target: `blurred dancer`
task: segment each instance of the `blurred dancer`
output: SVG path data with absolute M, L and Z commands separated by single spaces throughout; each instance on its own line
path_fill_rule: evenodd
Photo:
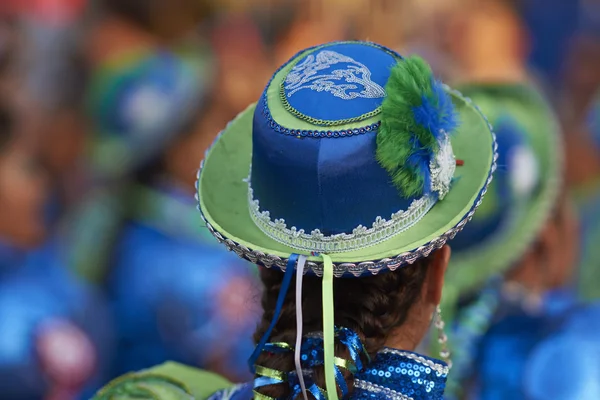
M 161 56 L 161 52 L 169 53 L 175 47 L 180 54 L 191 54 L 186 59 L 191 60 L 185 70 L 195 74 L 195 46 L 190 50 L 183 45 L 185 39 L 207 15 L 206 2 L 179 0 L 175 2 L 160 0 L 145 2 L 130 0 L 104 0 L 99 3 L 100 18 L 92 28 L 86 42 L 86 60 L 90 70 L 90 99 L 88 106 L 92 132 L 82 174 L 85 180 L 77 203 L 67 217 L 63 229 L 62 250 L 69 266 L 78 274 L 93 282 L 99 283 L 105 278 L 111 252 L 121 222 L 123 188 L 134 171 L 154 156 L 168 140 L 168 135 L 162 136 L 161 127 L 156 127 L 155 132 L 161 132 L 152 137 L 119 135 L 124 129 L 123 124 L 153 123 L 152 117 L 161 120 L 162 101 L 175 91 L 188 103 L 193 103 L 196 87 L 182 88 L 183 78 L 172 75 L 178 71 L 168 66 L 175 57 L 169 55 Z M 137 93 L 126 86 L 149 75 L 158 83 L 147 90 L 141 86 Z M 170 70 L 170 81 L 160 82 L 163 67 Z M 176 104 L 169 104 L 169 108 L 176 109 Z M 105 94 L 99 95 L 99 90 L 105 90 Z M 141 131 L 146 127 L 135 127 Z M 185 104 L 182 109 L 189 110 Z
M 246 358 L 251 350 L 250 332 L 256 321 L 251 313 L 239 314 L 252 296 L 254 278 L 248 266 L 214 245 L 195 210 L 193 186 L 197 161 L 195 155 L 204 151 L 216 133 L 210 128 L 213 107 L 211 94 L 214 76 L 212 57 L 208 49 L 197 49 L 197 54 L 169 52 L 148 48 L 113 61 L 95 74 L 91 86 L 91 114 L 95 129 L 91 150 L 90 171 L 95 183 L 91 200 L 83 215 L 94 226 L 104 226 L 100 232 L 80 230 L 80 242 L 74 242 L 79 260 L 86 262 L 95 245 L 101 246 L 110 269 L 108 282 L 117 318 L 119 343 L 116 367 L 119 373 L 142 368 L 171 359 L 218 370 L 227 370 L 232 380 L 245 377 L 231 366 Z M 246 333 L 244 341 L 230 332 Z M 238 296 L 222 297 L 233 290 Z
M 492 83 L 487 82 L 463 87 L 463 92 L 479 105 L 495 127 L 499 148 L 498 171 L 485 200 L 472 222 L 454 241 L 452 265 L 447 276 L 448 289 L 444 294 L 446 302 L 460 303 L 451 340 L 455 348 L 454 389 L 472 387 L 466 390 L 479 399 L 526 399 L 528 389 L 523 383 L 525 367 L 536 344 L 552 334 L 577 303 L 574 291 L 568 288 L 576 260 L 578 246 L 576 221 L 568 199 L 559 195 L 562 172 L 562 149 L 557 121 L 547 104 L 536 90 L 524 84 Z
M 213 135 L 209 127 L 211 123 L 205 112 L 211 109 L 210 103 L 204 108 L 198 103 L 191 105 L 190 114 L 179 121 L 175 115 L 165 115 L 164 134 L 174 135 L 164 151 L 139 172 L 133 186 L 128 189 L 129 220 L 122 233 L 115 257 L 114 272 L 112 279 L 121 335 L 119 366 L 121 372 L 140 369 L 170 359 L 224 372 L 232 379 L 242 379 L 247 376 L 240 364 L 252 350 L 250 334 L 258 318 L 256 313 L 249 312 L 248 304 L 256 304 L 255 281 L 249 266 L 214 245 L 196 212 L 193 191 L 195 154 L 203 153 Z M 209 91 L 210 72 L 200 77 L 206 86 L 200 89 Z M 182 101 L 169 99 L 170 103 L 182 108 Z M 177 122 L 185 122 L 177 127 Z M 232 292 L 237 295 L 225 295 Z
M 101 300 L 92 289 L 87 287 L 66 271 L 46 245 L 39 247 L 46 235 L 44 208 L 48 188 L 44 172 L 40 168 L 26 136 L 18 134 L 13 115 L 3 107 L 0 111 L 0 321 L 1 330 L 0 341 L 0 390 L 2 397 L 16 400 L 38 398 L 74 400 L 87 390 L 95 390 L 94 386 L 107 378 L 107 357 L 110 353 L 110 321 Z

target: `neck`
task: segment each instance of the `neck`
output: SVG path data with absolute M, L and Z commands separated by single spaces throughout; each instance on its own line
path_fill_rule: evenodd
M 421 340 L 415 337 L 417 336 L 413 332 L 406 330 L 396 332 L 392 335 L 385 341 L 384 346 L 387 347 L 399 350 L 415 351 Z

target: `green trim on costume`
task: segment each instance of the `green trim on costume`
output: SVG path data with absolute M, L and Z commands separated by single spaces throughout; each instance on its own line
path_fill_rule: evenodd
M 168 362 L 161 365 L 142 371 L 127 374 L 110 382 L 95 395 L 91 400 L 142 400 L 205 400 L 217 391 L 233 386 L 233 384 L 217 374 L 172 362 Z

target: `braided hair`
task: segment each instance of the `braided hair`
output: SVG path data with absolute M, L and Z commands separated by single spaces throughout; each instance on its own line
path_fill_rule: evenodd
M 368 354 L 373 356 L 382 349 L 390 333 L 406 321 L 411 306 L 417 301 L 427 274 L 430 258 L 424 258 L 411 265 L 400 268 L 396 271 L 359 279 L 334 279 L 335 325 L 348 328 L 359 334 Z M 313 276 L 305 276 L 303 282 L 302 306 L 303 316 L 303 329 L 306 333 L 323 331 L 321 279 Z M 253 338 L 258 342 L 268 328 L 273 315 L 283 278 L 283 272 L 273 269 L 261 268 L 260 274 L 264 287 L 262 302 L 264 313 Z M 293 283 L 286 296 L 283 308 L 270 339 L 273 342 L 294 343 L 296 336 L 296 319 L 295 286 Z M 295 370 L 293 353 L 271 354 L 264 352 L 258 358 L 256 364 L 265 367 L 284 372 L 289 372 Z M 272 398 L 289 398 L 291 388 L 286 384 L 275 384 L 256 389 L 259 393 Z M 324 387 L 325 378 L 323 365 L 312 370 L 315 383 L 320 387 Z M 348 349 L 336 340 L 335 356 L 347 359 L 349 355 Z M 343 372 L 350 394 L 353 390 L 354 376 L 345 369 Z M 365 363 L 369 360 L 363 359 Z

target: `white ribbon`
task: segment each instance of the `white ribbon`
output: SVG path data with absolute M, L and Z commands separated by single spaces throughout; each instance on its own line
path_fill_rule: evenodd
M 303 376 L 300 357 L 301 355 L 301 349 L 303 333 L 302 302 L 302 284 L 305 265 L 307 258 L 305 255 L 300 255 L 297 262 L 296 289 L 296 314 L 297 332 L 294 357 L 296 371 L 302 391 L 304 400 L 308 400 L 307 392 Z

